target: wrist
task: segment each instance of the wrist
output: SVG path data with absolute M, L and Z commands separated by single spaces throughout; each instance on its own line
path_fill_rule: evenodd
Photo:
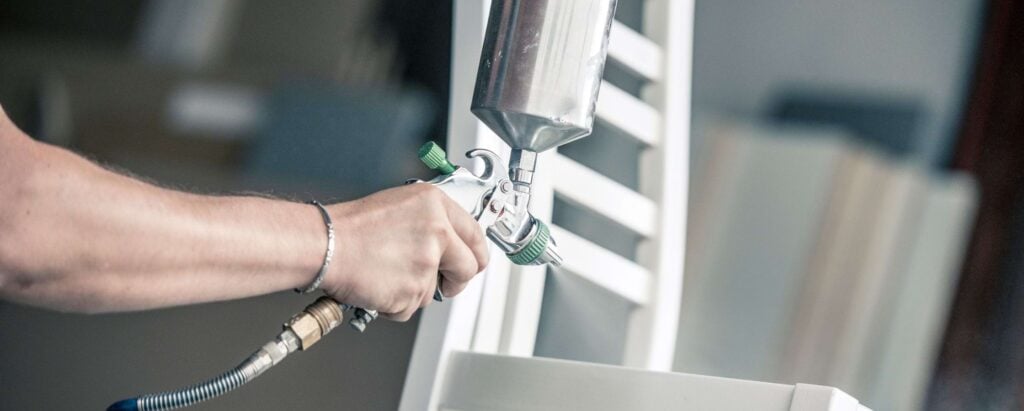
M 354 239 L 351 236 L 351 223 L 348 211 L 350 207 L 350 202 L 344 202 L 324 206 L 333 223 L 335 244 L 332 259 L 324 274 L 324 278 L 320 288 L 340 302 L 347 302 L 351 287 L 348 268 L 351 263 L 349 256 Z M 322 259 L 326 248 L 326 237 L 324 225 L 321 218 L 320 234 L 323 238 L 324 243 L 319 251 Z
M 311 293 L 319 289 L 324 281 L 327 272 L 330 268 L 335 248 L 335 234 L 333 221 L 328 211 L 322 204 L 315 200 L 313 200 L 307 203 L 312 206 L 317 210 L 323 221 L 325 235 L 327 240 L 324 254 L 323 261 L 312 281 L 306 286 L 294 289 L 296 292 L 304 294 Z
M 288 283 L 288 289 L 297 291 L 305 289 L 315 281 L 321 268 L 324 263 L 329 243 L 327 227 L 324 218 L 315 206 L 308 203 L 288 202 L 289 208 L 294 209 L 295 228 L 302 231 L 301 233 L 295 232 L 296 238 L 295 244 L 302 250 L 296 249 L 293 256 L 297 258 L 293 262 L 295 269 L 296 279 Z M 331 262 L 328 267 L 334 266 L 337 262 Z

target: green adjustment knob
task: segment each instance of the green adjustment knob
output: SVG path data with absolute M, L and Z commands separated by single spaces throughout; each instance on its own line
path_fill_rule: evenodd
M 429 168 L 443 174 L 450 174 L 455 171 L 456 167 L 447 158 L 445 151 L 433 141 L 430 141 L 421 146 L 418 153 L 419 159 Z
M 540 220 L 535 220 L 538 225 L 537 232 L 533 239 L 524 247 L 520 250 L 514 253 L 507 254 L 508 258 L 515 264 L 520 265 L 529 265 L 534 263 L 536 259 L 540 257 L 546 249 L 550 240 L 550 232 L 548 226 Z

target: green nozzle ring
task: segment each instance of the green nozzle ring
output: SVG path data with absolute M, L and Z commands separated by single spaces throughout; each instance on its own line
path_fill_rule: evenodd
M 524 247 L 518 251 L 506 255 L 514 264 L 521 265 L 529 265 L 534 264 L 537 259 L 540 258 L 546 249 L 550 240 L 550 232 L 548 226 L 540 220 L 534 220 L 538 226 L 537 231 L 532 240 Z
M 456 170 L 456 166 L 454 165 L 447 159 L 445 151 L 433 141 L 429 141 L 420 147 L 418 154 L 419 159 L 429 168 L 443 174 L 450 174 Z

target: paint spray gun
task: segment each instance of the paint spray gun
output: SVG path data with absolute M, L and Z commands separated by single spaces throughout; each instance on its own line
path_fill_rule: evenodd
M 512 148 L 507 170 L 504 161 L 495 153 L 482 149 L 471 150 L 465 155 L 483 160 L 483 171 L 479 175 L 451 163 L 442 149 L 434 143 L 427 143 L 418 152 L 421 161 L 441 175 L 429 181 L 411 180 L 407 183 L 428 183 L 437 186 L 477 220 L 488 236 L 514 263 L 520 265 L 561 264 L 562 258 L 546 224 L 529 213 L 531 186 L 537 165 L 537 154 L 589 135 L 592 128 L 597 97 L 606 57 L 608 37 L 617 0 L 492 0 L 471 107 L 472 112 Z M 342 323 L 348 311 L 350 326 L 362 333 L 377 316 L 377 312 L 344 304 L 327 297 L 321 297 L 285 323 L 280 333 L 236 367 L 213 379 L 182 389 L 122 400 L 110 406 L 107 410 L 167 410 L 190 406 L 228 392 L 256 378 L 294 352 L 308 349 Z M 439 290 L 434 299 L 442 300 Z

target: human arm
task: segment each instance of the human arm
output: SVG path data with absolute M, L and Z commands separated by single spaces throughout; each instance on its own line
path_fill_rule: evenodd
M 37 306 L 75 312 L 97 312 L 135 310 L 249 297 L 308 285 L 322 263 L 327 242 L 323 220 L 314 206 L 258 197 L 204 196 L 161 188 L 105 169 L 66 150 L 32 141 L 0 112 L 0 298 Z M 454 295 L 487 263 L 486 241 L 473 219 L 433 186 L 418 184 L 384 191 L 363 199 L 327 206 L 335 225 L 337 248 L 322 288 L 340 301 L 379 310 L 398 320 L 408 319 L 416 309 L 430 302 L 439 269 L 445 274 L 444 295 Z

